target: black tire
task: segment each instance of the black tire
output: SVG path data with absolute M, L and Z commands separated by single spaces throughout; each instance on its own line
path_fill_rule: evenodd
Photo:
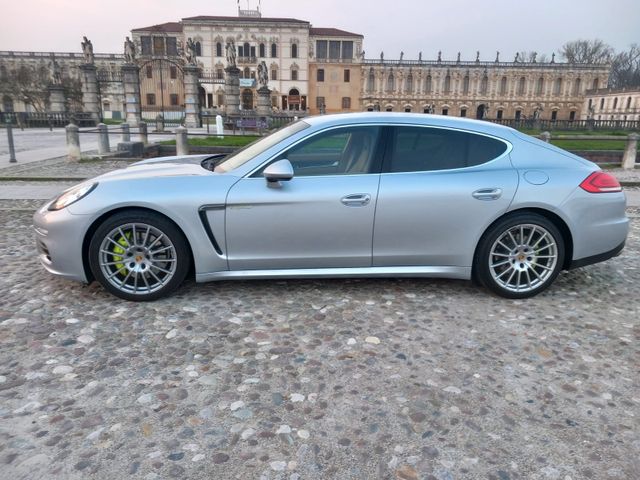
M 89 265 L 94 276 L 104 288 L 114 295 L 130 301 L 150 301 L 167 296 L 183 282 L 191 266 L 191 257 L 186 238 L 177 226 L 165 217 L 156 213 L 144 210 L 126 210 L 114 214 L 108 218 L 97 228 L 90 242 L 88 253 Z
M 478 245 L 473 265 L 474 277 L 490 290 L 500 296 L 513 299 L 528 298 L 538 294 L 550 286 L 563 268 L 565 253 L 565 244 L 562 234 L 553 222 L 538 214 L 525 212 L 511 215 L 497 221 L 485 232 Z

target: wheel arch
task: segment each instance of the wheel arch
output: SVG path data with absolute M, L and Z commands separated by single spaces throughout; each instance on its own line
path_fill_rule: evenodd
M 189 239 L 179 224 L 170 217 L 163 213 L 151 208 L 136 206 L 125 206 L 110 210 L 105 212 L 94 220 L 85 233 L 82 244 L 82 262 L 87 282 L 92 282 L 95 278 L 91 270 L 89 263 L 89 247 L 92 238 L 99 226 L 110 217 L 116 214 L 127 211 L 142 211 L 155 214 L 161 216 L 165 219 L 173 224 L 184 237 L 189 251 L 190 259 L 190 264 L 188 278 L 193 278 L 195 274 L 193 249 Z
M 487 232 L 491 230 L 495 224 L 505 219 L 518 214 L 527 213 L 537 214 L 544 217 L 555 225 L 558 229 L 563 237 L 565 248 L 565 254 L 562 269 L 565 270 L 569 269 L 573 256 L 573 237 L 567 224 L 560 216 L 555 213 L 543 208 L 533 207 L 525 207 L 507 212 L 494 220 L 491 224 L 487 226 L 478 240 L 475 247 L 472 266 L 472 277 L 477 283 L 476 269 L 478 250 Z

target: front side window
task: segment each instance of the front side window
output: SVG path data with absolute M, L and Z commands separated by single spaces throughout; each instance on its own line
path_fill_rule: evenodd
M 371 126 L 364 127 L 351 127 L 335 129 L 315 135 L 290 148 L 278 156 L 276 160 L 283 159 L 288 159 L 293 167 L 295 176 L 310 176 L 360 174 L 370 173 L 373 169 L 374 153 L 381 127 Z
M 388 171 L 393 172 L 407 172 L 430 171 L 463 168 L 483 164 L 500 156 L 506 151 L 507 145 L 501 141 L 480 135 L 453 130 L 423 127 L 394 127 L 392 137 L 392 143 Z

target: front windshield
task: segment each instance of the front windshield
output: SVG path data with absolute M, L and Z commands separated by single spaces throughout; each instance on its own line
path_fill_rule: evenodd
M 284 127 L 269 135 L 251 143 L 233 154 L 227 157 L 219 164 L 215 168 L 215 173 L 226 173 L 239 167 L 278 143 L 283 140 L 310 126 L 301 120 Z

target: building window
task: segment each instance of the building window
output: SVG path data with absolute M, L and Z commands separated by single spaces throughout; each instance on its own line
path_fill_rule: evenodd
M 340 59 L 341 55 L 341 42 L 339 41 L 329 41 L 329 59 Z
M 317 82 L 324 82 L 324 69 L 318 69 L 317 72 Z
M 374 92 L 375 88 L 375 75 L 372 67 L 370 69 L 368 77 L 368 91 L 370 92 Z
M 222 94 L 218 94 L 217 97 L 217 104 L 218 106 L 222 106 L 224 103 L 224 95 Z
M 448 116 L 448 108 L 443 108 L 442 111 L 442 115 L 446 116 L 447 114 Z
M 274 43 L 272 43 L 271 46 L 271 58 L 276 58 L 277 56 L 277 45 Z
M 259 56 L 262 58 L 266 57 L 266 49 L 264 43 L 260 43 L 259 46 Z
M 615 110 L 617 108 L 618 102 L 618 98 L 616 98 L 618 97 L 614 98 L 613 109 Z
M 463 92 L 464 94 L 468 94 L 469 93 L 469 89 L 470 79 L 468 75 L 466 75 L 463 80 Z
M 351 107 L 351 98 L 349 97 L 342 97 L 342 109 L 350 109 Z
M 500 87 L 500 94 L 505 94 L 507 90 L 507 77 L 502 77 Z
M 600 102 L 600 110 L 603 110 L 604 108 L 605 99 L 603 97 Z
M 277 69 L 273 68 L 271 71 L 271 80 L 275 81 L 276 80 L 278 79 L 278 73 Z
M 162 37 L 153 37 L 153 51 L 154 55 L 164 55 L 165 53 L 165 45 L 164 38 Z
M 198 42 L 195 42 L 195 55 L 198 56 L 202 56 L 202 46 L 200 41 L 196 41 Z
M 295 43 L 291 45 L 291 58 L 298 58 L 298 47 Z
M 597 77 L 595 80 L 594 78 L 592 85 L 592 89 L 593 89 L 597 90 L 599 87 L 599 80 Z
M 517 93 L 521 95 L 525 93 L 526 85 L 526 79 L 525 77 L 521 77 L 519 80 Z
M 106 101 L 104 102 L 103 103 L 103 111 L 111 111 L 111 109 L 110 102 Z
M 179 98 L 178 94 L 170 94 L 170 105 L 173 106 L 178 106 L 179 104 Z
M 543 93 L 544 85 L 544 79 L 545 78 L 541 77 L 537 80 L 536 87 L 536 94 L 540 95 Z
M 176 56 L 178 55 L 177 44 L 177 39 L 174 37 L 167 37 L 166 41 L 167 55 L 172 56 Z
M 316 106 L 318 109 L 322 108 L 325 104 L 325 97 L 323 96 L 320 96 L 316 97 Z
M 517 121 L 521 120 L 521 116 L 522 114 L 521 110 L 516 110 L 515 113 L 515 120 Z
M 407 106 L 404 108 L 404 112 L 406 113 L 410 113 L 412 110 L 413 109 L 409 106 Z
M 316 42 L 316 58 L 319 59 L 326 59 L 328 50 L 327 51 L 328 42 L 325 40 L 319 40 L 317 41 Z
M 217 42 L 216 45 L 216 56 L 218 57 L 222 57 L 223 55 L 222 50 L 222 46 L 221 42 Z
M 450 93 L 451 87 L 451 79 L 450 75 L 448 75 L 445 77 L 444 84 L 444 92 L 446 93 Z
M 217 70 L 216 68 L 216 78 L 220 80 L 224 79 L 224 73 L 222 68 L 218 68 Z
M 345 69 L 344 72 L 344 82 L 348 83 L 349 81 L 350 83 L 350 69 Z
M 569 120 L 572 121 L 574 121 L 576 116 L 576 111 L 571 111 L 569 116 Z
M 466 117 L 467 115 L 467 110 L 466 108 L 462 108 L 460 112 L 460 116 L 462 117 Z
M 298 80 L 298 71 L 294 69 L 292 70 L 291 71 L 291 80 L 295 81 Z
M 150 36 L 145 36 L 141 37 L 141 47 L 142 55 L 151 55 L 152 53 L 152 41 Z
M 213 94 L 211 93 L 207 93 L 207 107 L 209 108 L 213 107 Z
M 554 84 L 554 93 L 555 95 L 559 95 L 561 94 L 562 86 L 562 78 L 557 78 Z
M 626 109 L 630 109 L 631 105 L 632 97 L 628 97 L 626 107 Z
M 343 41 L 342 44 L 342 59 L 353 59 L 353 42 L 351 41 Z
M 173 79 L 177 79 L 177 67 L 175 66 L 170 66 L 170 78 Z
M 497 119 L 502 119 L 503 117 L 503 111 L 504 110 L 500 109 L 498 110 L 497 111 Z
M 552 121 L 556 121 L 557 119 L 557 110 L 553 110 L 551 113 L 551 119 Z
M 386 89 L 387 93 L 393 93 L 395 88 L 395 81 L 393 73 L 391 72 L 388 77 L 387 80 L 387 87 Z
M 147 105 L 152 106 L 153 106 L 157 103 L 156 102 L 155 94 L 151 93 L 147 93 L 146 96 Z
M 385 109 L 386 112 L 392 112 L 393 110 L 394 109 L 390 106 L 387 106 Z
M 481 80 L 480 89 L 480 93 L 482 94 L 486 94 L 488 90 L 488 77 L 486 74 Z
M 425 92 L 427 93 L 431 93 L 432 89 L 432 79 L 431 75 L 429 75 L 426 77 L 425 86 Z
M 152 65 L 147 65 L 145 69 L 146 71 L 146 78 L 152 78 L 153 76 L 153 69 Z
M 573 95 L 575 96 L 579 96 L 581 92 L 581 80 L 580 78 L 576 78 L 574 82 L 574 86 Z
M 412 74 L 409 74 L 406 79 L 405 89 L 407 93 L 413 93 L 413 78 Z

